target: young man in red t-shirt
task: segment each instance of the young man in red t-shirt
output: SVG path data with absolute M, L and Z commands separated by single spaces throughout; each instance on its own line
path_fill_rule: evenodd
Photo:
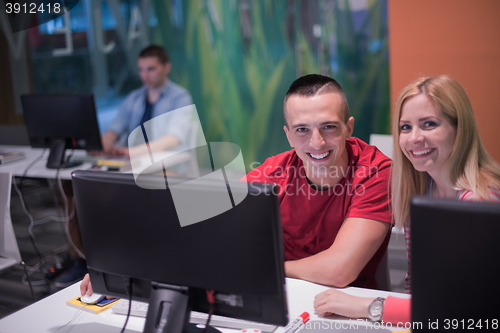
M 287 276 L 338 287 L 350 285 L 371 288 L 377 288 L 374 276 L 379 263 L 387 248 L 392 220 L 389 204 L 388 185 L 391 161 L 377 149 L 356 138 L 351 138 L 355 120 L 350 115 L 346 97 L 338 82 L 328 77 L 313 74 L 298 78 L 289 88 L 284 101 L 285 133 L 290 144 L 294 149 L 269 158 L 247 175 L 247 182 L 259 182 L 274 183 L 278 186 L 285 247 L 285 271 Z
M 247 182 L 258 182 L 275 183 L 279 190 L 280 207 L 285 245 L 285 272 L 288 277 L 297 278 L 340 288 L 349 285 L 368 288 L 377 288 L 374 276 L 379 263 L 387 248 L 392 220 L 388 192 L 391 161 L 377 149 L 356 138 L 351 138 L 355 121 L 349 114 L 347 100 L 341 87 L 335 80 L 321 75 L 307 75 L 293 82 L 284 99 L 285 133 L 293 149 L 270 158 L 246 175 Z M 88 274 L 80 286 L 82 294 L 93 294 Z

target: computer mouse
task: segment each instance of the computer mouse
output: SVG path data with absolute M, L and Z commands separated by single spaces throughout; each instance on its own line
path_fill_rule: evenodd
M 105 299 L 105 296 L 100 294 L 94 293 L 91 295 L 85 295 L 80 297 L 81 302 L 88 304 L 96 304 Z

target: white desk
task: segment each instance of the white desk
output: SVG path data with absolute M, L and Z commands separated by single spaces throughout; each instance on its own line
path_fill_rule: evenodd
M 28 166 L 43 153 L 43 149 L 33 148 L 26 146 L 16 146 L 0 145 L 0 151 L 16 151 L 23 152 L 26 157 L 24 159 L 0 165 L 0 173 L 10 173 L 15 176 L 22 176 L 27 166 Z M 54 179 L 56 177 L 57 169 L 47 169 L 46 166 L 49 150 L 46 149 L 43 157 L 34 165 L 30 168 L 26 176 L 31 177 Z M 77 170 L 86 170 L 91 168 L 92 164 L 91 162 L 92 158 L 87 155 L 86 151 L 82 150 L 74 150 L 72 160 L 81 160 L 86 162 L 74 168 L 61 169 L 59 173 L 59 178 L 70 180 L 72 171 Z M 165 158 L 163 161 L 163 166 L 169 168 L 189 160 L 191 156 L 188 152 L 170 151 L 161 153 L 158 153 L 158 157 Z M 66 150 L 66 156 L 70 155 L 71 150 Z M 145 156 L 146 163 L 150 156 Z M 159 169 L 154 171 L 161 171 Z
M 0 173 L 10 173 L 16 176 L 22 176 L 27 166 L 28 166 L 43 153 L 43 149 L 33 148 L 26 146 L 12 146 L 0 145 L 0 150 L 5 151 L 18 151 L 24 153 L 26 157 L 20 160 L 0 165 Z M 56 176 L 56 169 L 47 169 L 46 166 L 49 150 L 46 148 L 44 155 L 36 164 L 31 167 L 26 176 L 30 177 L 54 179 Z M 90 162 L 88 162 L 73 168 L 61 169 L 58 176 L 62 179 L 71 179 L 71 172 L 80 169 L 88 169 L 92 166 Z M 87 155 L 85 151 L 81 150 L 75 150 L 72 159 L 84 159 Z M 67 150 L 66 155 L 70 152 Z
M 0 333 L 31 333 L 35 332 L 80 333 L 98 332 L 103 333 L 119 332 L 123 326 L 126 316 L 115 314 L 109 309 L 97 315 L 67 306 L 66 301 L 79 295 L 79 282 L 0 320 Z M 306 310 L 311 314 L 310 320 L 322 320 L 334 322 L 345 322 L 347 326 L 350 321 L 344 318 L 330 319 L 320 318 L 314 313 L 313 304 L 314 296 L 328 287 L 315 284 L 300 280 L 287 278 L 287 290 L 289 317 L 291 321 Z M 349 293 L 360 296 L 371 297 L 393 295 L 407 298 L 410 295 L 352 287 L 343 289 Z M 131 316 L 128 323 L 126 332 L 142 332 L 145 319 Z M 224 333 L 239 332 L 239 330 L 221 329 Z M 284 328 L 279 326 L 275 333 L 282 333 Z M 327 332 L 334 332 L 334 329 Z

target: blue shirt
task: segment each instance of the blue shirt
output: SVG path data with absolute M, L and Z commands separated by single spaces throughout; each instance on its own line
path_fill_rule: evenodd
M 147 87 L 144 86 L 131 92 L 125 99 L 120 106 L 118 114 L 111 124 L 108 129 L 118 135 L 116 146 L 120 146 L 124 147 L 128 146 L 128 137 L 131 132 L 140 125 L 144 113 L 146 102 Z M 191 96 L 187 90 L 181 87 L 170 80 L 168 80 L 162 89 L 159 98 L 154 104 L 151 119 L 179 108 L 193 104 Z M 168 134 L 176 136 L 181 143 L 181 146 L 187 141 L 188 130 L 192 115 L 191 113 L 172 113 L 172 117 L 164 117 L 162 121 L 165 121 L 161 135 L 149 137 L 149 141 L 153 141 L 164 135 Z

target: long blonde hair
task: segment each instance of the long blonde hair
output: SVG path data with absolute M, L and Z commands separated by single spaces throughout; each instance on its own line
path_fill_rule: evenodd
M 421 77 L 403 89 L 397 101 L 392 126 L 394 145 L 391 189 L 392 195 L 392 208 L 396 225 L 400 229 L 409 216 L 410 200 L 413 195 L 425 195 L 428 173 L 415 170 L 412 164 L 400 149 L 399 142 L 400 127 L 399 123 L 404 103 L 409 98 L 424 93 L 441 111 L 444 115 L 456 129 L 456 138 L 449 157 L 444 166 L 448 184 L 458 190 L 469 190 L 473 192 L 476 199 L 481 198 L 487 200 L 491 199 L 488 186 L 500 188 L 500 167 L 485 150 L 480 139 L 475 119 L 471 105 L 466 93 L 460 84 L 450 77 L 444 75 L 433 77 Z

